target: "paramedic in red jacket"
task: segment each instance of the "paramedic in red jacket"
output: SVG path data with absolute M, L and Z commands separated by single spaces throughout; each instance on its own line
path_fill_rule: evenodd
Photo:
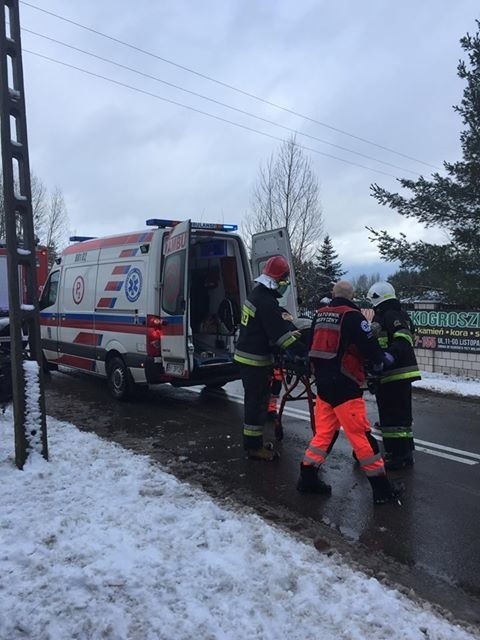
M 244 391 L 244 416 L 243 437 L 244 447 L 250 459 L 269 461 L 277 459 L 278 455 L 273 449 L 272 443 L 264 443 L 263 438 L 264 425 L 267 419 L 267 414 L 273 363 L 273 351 L 278 348 L 287 349 L 294 354 L 305 356 L 307 348 L 299 342 L 300 334 L 293 329 L 291 322 L 284 318 L 284 312 L 279 305 L 279 300 L 286 291 L 290 283 L 290 267 L 284 256 L 273 256 L 266 263 L 261 274 L 256 280 L 257 284 L 247 298 L 242 307 L 240 333 L 233 359 L 239 364 Z
M 350 282 L 340 281 L 333 286 L 333 298 L 329 305 L 318 309 L 315 321 L 310 355 L 315 373 L 317 396 L 315 411 L 315 434 L 305 452 L 301 465 L 300 477 L 297 485 L 298 491 L 330 494 L 331 487 L 318 478 L 318 471 L 330 452 L 342 427 L 372 488 L 374 503 L 379 504 L 398 501 L 398 495 L 387 478 L 383 461 L 377 441 L 372 437 L 363 396 L 366 362 L 376 371 L 381 371 L 387 359 L 372 331 L 370 325 L 356 305 L 352 302 L 354 291 Z

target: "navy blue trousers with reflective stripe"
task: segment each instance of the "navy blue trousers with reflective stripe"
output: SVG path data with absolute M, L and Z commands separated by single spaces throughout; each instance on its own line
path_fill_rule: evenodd
M 414 442 L 412 428 L 413 421 L 412 410 L 412 383 L 407 380 L 400 380 L 379 385 L 376 396 L 380 424 L 385 452 L 394 459 L 409 456 L 414 448 Z
M 267 419 L 268 405 L 270 394 L 270 385 L 272 370 L 271 366 L 263 367 L 240 365 L 240 372 L 244 390 L 244 429 L 243 441 L 245 449 L 254 449 L 263 447 L 263 428 Z M 245 430 L 255 431 L 258 435 L 246 435 Z M 248 429 L 248 427 L 254 427 L 254 429 Z

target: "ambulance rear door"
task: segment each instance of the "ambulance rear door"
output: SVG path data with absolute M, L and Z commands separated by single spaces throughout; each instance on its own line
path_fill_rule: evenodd
M 286 308 L 293 317 L 295 322 L 298 318 L 298 297 L 290 243 L 287 228 L 281 228 L 273 230 L 267 231 L 252 235 L 252 251 L 251 260 L 253 277 L 255 278 L 260 275 L 265 264 L 269 258 L 276 255 L 280 255 L 284 256 L 290 265 L 290 280 L 291 284 L 286 293 L 279 301 L 280 306 Z
M 160 313 L 162 325 L 161 338 L 161 353 L 165 374 L 178 378 L 188 378 L 193 366 L 193 343 L 190 334 L 189 286 L 189 276 L 191 221 L 187 220 L 176 225 L 164 239 L 162 281 L 160 305 Z

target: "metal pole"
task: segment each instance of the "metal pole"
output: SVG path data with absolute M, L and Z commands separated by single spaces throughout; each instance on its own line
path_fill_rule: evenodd
M 15 456 L 17 468 L 22 469 L 29 454 L 36 450 L 47 460 L 48 454 L 43 379 L 42 354 L 40 340 L 39 307 L 37 297 L 35 237 L 34 233 L 28 148 L 18 0 L 4 0 L 0 18 L 1 151 L 2 155 L 5 220 L 9 290 L 9 307 L 15 441 Z M 23 329 L 28 333 L 28 355 L 26 355 L 23 345 Z

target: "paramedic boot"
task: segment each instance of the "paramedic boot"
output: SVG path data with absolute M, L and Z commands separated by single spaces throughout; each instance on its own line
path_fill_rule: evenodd
M 372 487 L 374 505 L 381 505 L 390 503 L 401 504 L 400 498 L 404 489 L 404 485 L 399 482 L 391 482 L 386 475 L 380 476 L 367 477 Z
M 281 457 L 278 452 L 274 450 L 273 444 L 267 441 L 262 447 L 253 449 L 247 449 L 247 455 L 248 459 L 253 460 L 260 460 L 268 462 L 277 460 Z
M 327 495 L 331 495 L 331 486 L 318 478 L 318 469 L 312 465 L 305 465 L 301 462 L 300 469 L 300 476 L 297 483 L 297 490 L 303 493 L 313 493 Z

